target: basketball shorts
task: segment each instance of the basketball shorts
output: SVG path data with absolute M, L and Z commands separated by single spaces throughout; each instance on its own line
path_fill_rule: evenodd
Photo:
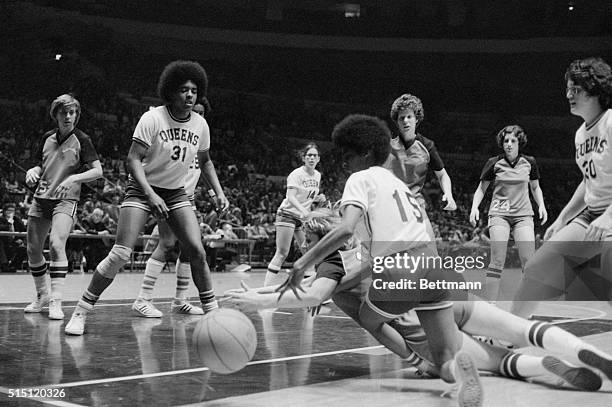
M 503 226 L 514 230 L 525 227 L 534 228 L 534 223 L 532 215 L 517 216 L 495 215 L 490 215 L 488 218 L 488 227 L 497 226 Z
M 191 205 L 184 188 L 172 189 L 168 189 L 152 186 L 154 192 L 162 198 L 170 211 L 183 207 L 190 207 Z M 146 196 L 140 186 L 135 181 L 130 180 L 127 186 L 123 202 L 121 207 L 135 207 L 150 212 L 151 210 Z
M 73 200 L 54 200 L 39 198 L 34 198 L 31 206 L 28 212 L 28 216 L 47 219 L 52 219 L 57 214 L 62 213 L 74 218 L 77 210 L 77 201 Z
M 301 229 L 303 224 L 299 216 L 290 212 L 283 210 L 277 211 L 275 222 L 275 226 L 280 226 L 291 227 L 297 230 Z
M 572 223 L 576 223 L 586 228 L 596 219 L 604 213 L 604 210 L 596 211 L 592 210 L 586 207 L 581 213 L 572 220 Z
M 430 310 L 447 308 L 452 306 L 451 298 L 458 300 L 467 299 L 467 291 L 452 289 L 447 287 L 458 287 L 460 283 L 464 281 L 463 275 L 452 270 L 445 270 L 435 266 L 436 262 L 430 259 L 439 258 L 434 245 L 415 248 L 388 256 L 395 259 L 421 258 L 421 266 L 414 268 L 407 268 L 406 264 L 416 264 L 412 262 L 406 263 L 405 260 L 386 263 L 382 270 L 372 273 L 372 281 L 365 299 L 372 310 L 387 318 L 394 318 L 412 309 Z

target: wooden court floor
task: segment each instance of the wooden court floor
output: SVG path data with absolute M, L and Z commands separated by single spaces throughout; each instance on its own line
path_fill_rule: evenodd
M 156 287 L 156 303 L 165 315 L 160 319 L 144 319 L 132 315 L 129 308 L 143 278 L 141 273 L 121 273 L 105 294 L 88 320 L 86 335 L 79 337 L 64 336 L 63 329 L 79 296 L 88 283 L 91 275 L 68 275 L 66 283 L 64 308 L 66 321 L 50 321 L 45 313 L 25 315 L 22 310 L 33 294 L 33 283 L 29 274 L 15 274 L 0 274 L 0 406 L 326 406 L 386 406 L 443 407 L 457 405 L 450 386 L 437 379 L 423 379 L 396 357 L 383 349 L 364 331 L 332 305 L 314 319 L 301 310 L 280 309 L 273 312 L 248 313 L 258 332 L 258 348 L 252 361 L 245 369 L 230 375 L 220 375 L 210 372 L 197 357 L 192 341 L 192 332 L 200 317 L 178 316 L 170 313 L 170 299 L 174 293 L 175 274 L 163 273 Z M 592 393 L 557 388 L 544 378 L 536 384 L 502 378 L 482 372 L 486 406 L 498 406 L 612 407 L 612 383 L 606 380 L 601 391 Z M 542 303 L 537 316 L 553 322 L 612 354 L 612 310 L 607 303 L 593 302 Z M 252 286 L 260 286 L 264 275 L 260 270 L 248 273 L 225 273 L 213 275 L 217 294 L 238 286 L 242 278 Z M 33 389 L 44 389 L 37 392 L 63 397 L 35 398 Z M 9 397 L 17 389 L 29 397 Z M 529 353 L 543 353 L 529 348 Z

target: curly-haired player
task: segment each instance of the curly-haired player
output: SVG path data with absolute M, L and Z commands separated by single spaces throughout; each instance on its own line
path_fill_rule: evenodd
M 84 333 L 85 319 L 104 290 L 111 284 L 119 269 L 128 262 L 141 230 L 151 212 L 157 217 L 167 222 L 191 260 L 192 277 L 198 290 L 204 312 L 217 308 L 210 272 L 205 261 L 205 253 L 200 237 L 199 225 L 183 185 L 188 168 L 197 154 L 202 171 L 216 192 L 221 207 L 227 208 L 229 204 L 220 185 L 212 162 L 209 155 L 210 138 L 208 124 L 203 117 L 191 112 L 199 96 L 206 96 L 208 82 L 206 73 L 200 64 L 190 61 L 174 61 L 166 66 L 159 79 L 158 92 L 165 104 L 144 113 L 136 127 L 127 160 L 130 178 L 119 216 L 116 242 L 107 257 L 98 265 L 87 290 L 79 301 L 70 321 L 64 329 L 67 334 L 80 335 Z
M 519 125 L 507 125 L 496 134 L 496 141 L 498 146 L 504 153 L 491 158 L 486 163 L 482 171 L 479 184 L 473 198 L 470 219 L 471 225 L 476 226 L 479 220 L 479 206 L 490 184 L 493 183 L 493 194 L 488 213 L 488 225 L 490 236 L 491 260 L 486 272 L 486 286 L 488 299 L 495 301 L 502 297 L 499 294 L 500 281 L 506 258 L 507 243 L 511 231 L 518 246 L 519 256 L 523 267 L 535 250 L 535 238 L 532 206 L 529 197 L 530 189 L 538 206 L 539 217 L 543 225 L 548 220 L 542 192 L 539 183 L 539 170 L 534 158 L 520 153 L 527 143 L 527 135 Z
M 306 269 L 322 262 L 328 254 L 342 247 L 355 231 L 357 239 L 367 246 L 371 257 L 417 256 L 435 252 L 435 246 L 431 241 L 431 235 L 427 232 L 421 207 L 406 184 L 381 165 L 387 160 L 390 149 L 391 132 L 385 123 L 377 118 L 365 115 L 349 115 L 335 126 L 332 136 L 335 146 L 342 150 L 343 162 L 352 173 L 346 182 L 340 207 L 342 219 L 339 225 L 294 263 L 292 272 L 286 283 L 279 287 L 281 295 L 291 288 L 297 295 Z M 459 405 L 482 406 L 482 389 L 476 368 L 468 353 L 459 352 L 459 332 L 454 320 L 449 290 L 442 287 L 428 290 L 392 290 L 379 289 L 373 282 L 366 290 L 365 299 L 358 312 L 362 326 L 393 352 L 405 358 L 411 353 L 401 334 L 386 324 L 414 307 L 425 331 L 430 339 L 429 346 L 434 364 L 440 369 L 440 377 L 449 382 L 460 381 Z M 458 274 L 422 269 L 408 271 L 399 267 L 389 267 L 380 276 L 387 284 L 396 284 L 406 279 L 444 280 L 447 274 Z M 418 308 L 426 303 L 426 308 Z
M 444 210 L 452 211 L 457 209 L 452 192 L 452 183 L 433 141 L 416 132 L 419 125 L 424 119 L 424 111 L 422 101 L 417 97 L 410 94 L 403 94 L 393 102 L 390 112 L 390 117 L 397 127 L 400 135 L 391 139 L 391 154 L 383 166 L 387 167 L 410 188 L 421 206 L 425 209 L 425 202 L 422 191 L 429 169 L 433 170 L 439 181 L 443 194 L 442 200 L 446 202 Z

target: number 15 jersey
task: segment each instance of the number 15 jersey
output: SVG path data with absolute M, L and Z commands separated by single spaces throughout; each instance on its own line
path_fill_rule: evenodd
M 132 139 L 148 148 L 147 153 L 142 162 L 146 178 L 151 186 L 168 189 L 177 189 L 184 186 L 184 178 L 198 151 L 207 151 L 210 146 L 210 136 L 208 124 L 204 118 L 197 114 L 190 114 L 186 119 L 180 119 L 173 116 L 167 106 L 160 106 L 150 110 L 143 114 L 137 125 Z
M 369 250 L 371 256 L 383 256 L 392 254 L 418 246 L 422 246 L 422 242 L 427 242 L 431 240 L 424 223 L 424 217 L 419 204 L 411 191 L 402 180 L 398 178 L 390 171 L 382 167 L 376 166 L 352 174 L 346 182 L 341 202 L 341 211 L 348 205 L 353 205 L 362 209 L 364 216 L 362 225 L 358 225 L 355 235 L 363 243 L 371 243 Z

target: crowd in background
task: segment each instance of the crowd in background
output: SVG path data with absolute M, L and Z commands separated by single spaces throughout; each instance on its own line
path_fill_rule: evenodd
M 231 207 L 226 213 L 217 213 L 207 197 L 206 188 L 199 187 L 196 196 L 203 230 L 213 234 L 221 230 L 223 223 L 231 225 L 240 237 L 259 236 L 258 248 L 274 246 L 274 215 L 285 194 L 284 178 L 302 163 L 296 152 L 308 141 L 316 141 L 321 149 L 322 191 L 332 202 L 340 198 L 346 176 L 328 138 L 334 125 L 348 113 L 360 112 L 388 118 L 390 103 L 401 93 L 410 92 L 422 98 L 426 113 L 418 132 L 434 140 L 453 183 L 453 192 L 459 208 L 454 212 L 442 212 L 441 193 L 435 177 L 428 179 L 424 192 L 437 239 L 444 242 L 464 242 L 479 239 L 485 228 L 472 228 L 468 222 L 469 209 L 486 157 L 498 154 L 493 137 L 498 130 L 522 115 L 559 115 L 567 110 L 562 85 L 534 76 L 532 81 L 542 86 L 524 85 L 523 77 L 511 75 L 522 61 L 511 56 L 469 56 L 467 62 L 460 56 L 431 56 L 429 65 L 441 61 L 437 70 L 419 74 L 418 56 L 338 53 L 322 55 L 327 63 L 321 66 L 310 53 L 276 49 L 251 55 L 247 65 L 221 59 L 202 61 L 212 81 L 208 96 L 214 110 L 207 118 L 211 129 L 211 156 Z M 61 18 L 35 21 L 15 7 L 0 15 L 9 59 L 0 59 L 5 80 L 0 83 L 0 119 L 0 203 L 14 205 L 18 226 L 26 221 L 32 195 L 23 183 L 25 170 L 36 164 L 36 146 L 43 133 L 53 127 L 48 112 L 50 101 L 61 93 L 72 92 L 81 103 L 83 111 L 78 127 L 91 136 L 104 170 L 104 178 L 83 187 L 75 231 L 113 234 L 127 178 L 126 159 L 134 127 L 143 112 L 160 101 L 154 97 L 156 78 L 170 56 L 148 55 L 119 42 L 106 29 L 70 20 L 71 34 L 64 37 Z M 555 218 L 580 180 L 580 173 L 572 162 L 573 126 L 547 126 L 543 119 L 537 130 L 524 125 L 530 140 L 525 152 L 539 159 L 565 159 L 540 162 L 542 188 L 550 219 Z M 470 85 L 469 78 L 453 67 L 467 64 L 490 67 L 478 75 L 478 86 Z M 507 97 L 498 97 L 499 90 L 489 86 L 507 69 Z M 557 56 L 534 55 L 534 63 L 565 65 Z M 471 123 L 453 118 L 448 112 L 472 115 Z M 4 213 L 0 218 L 0 230 L 10 230 L 15 221 L 6 222 Z M 16 254 L 22 242 L 2 240 Z M 520 94 L 520 104 L 513 97 L 513 85 Z M 153 219 L 146 227 L 146 234 L 154 229 Z M 60 48 L 65 51 L 60 58 L 52 58 Z M 545 228 L 536 224 L 536 233 L 542 234 Z M 486 198 L 480 210 L 487 210 Z M 406 73 L 409 64 L 413 73 Z
M 231 226 L 240 238 L 254 238 L 258 240 L 258 249 L 274 247 L 274 217 L 279 204 L 285 196 L 284 179 L 291 170 L 302 165 L 296 151 L 302 146 L 300 140 L 320 140 L 323 152 L 319 167 L 323 175 L 321 189 L 332 202 L 339 199 L 346 176 L 333 149 L 327 148 L 323 128 L 341 116 L 348 107 L 334 108 L 323 104 L 306 107 L 295 102 L 291 109 L 285 100 L 247 94 L 216 92 L 217 100 L 212 95 L 213 111 L 208 118 L 211 130 L 211 155 L 231 206 L 227 212 L 217 213 L 202 184 L 196 191 L 196 204 L 201 215 L 202 230 L 206 234 L 223 234 L 223 227 Z M 126 157 L 134 127 L 145 106 L 131 104 L 118 95 L 110 100 L 102 99 L 96 105 L 84 105 L 79 127 L 91 136 L 103 165 L 105 177 L 84 187 L 75 225 L 75 233 L 114 234 L 127 176 Z M 36 164 L 36 142 L 50 125 L 46 104 L 9 104 L 0 108 L 0 194 L 4 208 L 0 223 L 1 230 L 9 230 L 4 221 L 9 205 L 15 208 L 14 221 L 24 225 L 33 194 L 25 187 L 23 170 Z M 468 224 L 469 209 L 483 163 L 466 160 L 445 159 L 446 147 L 457 143 L 461 137 L 446 133 L 443 139 L 435 139 L 442 131 L 430 122 L 424 129 L 432 133 L 453 182 L 453 191 L 459 208 L 454 212 L 442 211 L 441 192 L 435 177 L 430 177 L 423 190 L 437 240 L 451 244 L 461 244 L 480 239 L 483 233 L 483 227 L 474 229 Z M 554 218 L 568 198 L 567 193 L 579 182 L 578 173 L 572 166 L 541 165 L 542 185 L 550 214 Z M 87 268 L 94 268 L 111 244 L 109 239 L 74 241 L 87 260 Z M 18 262 L 23 260 L 22 239 L 3 238 L 5 255 L 0 261 L 4 268 L 14 268 Z M 152 217 L 144 232 L 151 233 L 156 221 Z M 537 227 L 536 231 L 542 235 L 544 228 Z M 484 148 L 493 155 L 496 150 Z M 319 119 L 318 125 L 313 123 L 314 117 Z M 486 201 L 480 209 L 486 210 Z

